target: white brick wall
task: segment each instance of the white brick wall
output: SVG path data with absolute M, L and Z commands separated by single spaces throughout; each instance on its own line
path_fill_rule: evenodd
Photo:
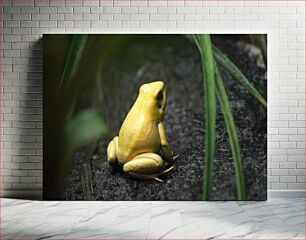
M 38 41 L 44 33 L 104 33 L 119 32 L 123 33 L 132 32 L 166 32 L 247 33 L 269 33 L 268 115 L 269 119 L 268 126 L 268 179 L 269 189 L 278 190 L 301 190 L 305 188 L 304 170 L 305 166 L 305 67 L 304 63 L 305 51 L 305 12 L 304 1 L 215 1 L 177 0 L 162 1 L 152 0 L 86 0 L 68 1 L 54 0 L 4 0 L 2 8 L 3 14 L 2 75 L 2 99 L 3 107 L 1 112 L 2 126 L 2 156 L 1 160 L 2 178 L 2 188 L 7 196 L 18 190 L 41 190 L 42 186 L 42 43 Z

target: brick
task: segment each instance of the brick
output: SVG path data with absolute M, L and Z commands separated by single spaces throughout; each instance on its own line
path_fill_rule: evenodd
M 272 183 L 278 183 L 280 178 L 279 176 L 269 176 L 268 179 L 269 182 Z
M 90 10 L 91 13 L 99 13 L 103 14 L 103 7 L 91 7 Z
M 184 14 L 169 14 L 168 17 L 170 21 L 180 21 L 184 20 L 184 16 L 185 18 Z
M 112 5 L 117 6 L 130 6 L 130 0 L 118 0 L 114 1 L 114 4 Z
M 99 14 L 94 14 L 90 13 L 92 14 L 83 14 L 83 20 L 87 21 L 92 20 L 99 20 Z
M 130 16 L 130 20 L 139 20 L 140 21 L 145 20 L 149 20 L 149 14 L 133 14 Z
M 12 0 L 12 5 L 15 6 L 34 6 L 34 0 L 14 0 L 13 2 Z
M 13 172 L 9 169 L 2 169 L 1 171 L 1 175 L 4 176 L 13 176 L 12 173 Z
M 186 0 L 185 3 L 186 8 L 187 7 L 192 6 L 197 7 L 201 7 L 203 5 L 203 1 L 199 0 Z
M 20 182 L 20 177 L 12 176 L 4 176 L 3 178 L 3 182 L 8 183 L 13 183 Z
M 305 176 L 297 176 L 297 183 L 305 183 Z
M 301 135 L 303 134 L 299 135 L 290 135 L 289 137 L 289 141 L 301 142 L 305 141 L 305 135 Z
M 294 162 L 301 161 L 305 161 L 305 159 L 304 155 L 289 155 L 288 157 L 288 161 L 293 161 Z M 299 150 L 301 149 L 297 149 L 295 150 Z M 289 152 L 289 149 L 288 150 Z
M 74 0 L 68 0 L 70 1 L 65 1 L 66 6 L 70 6 L 74 7 L 78 6 L 82 6 L 82 2 L 84 1 Z
M 57 20 L 55 21 L 64 20 L 65 19 L 65 15 L 63 14 L 51 14 L 49 19 L 52 21 Z
M 32 20 L 49 20 L 49 14 L 31 14 Z
M 280 176 L 280 182 L 283 183 L 281 182 L 290 183 L 295 183 L 296 181 L 296 176 Z
M 2 14 L 2 17 L 3 21 L 8 21 L 12 20 L 12 14 L 4 14 L 6 13 Z
M 300 189 L 304 190 L 305 188 L 305 183 L 288 183 L 288 189 Z
M 20 36 L 12 35 L 5 35 L 3 36 L 4 40 L 2 41 L 7 42 L 19 42 L 21 41 L 21 37 Z
M 204 14 L 208 14 L 210 10 L 210 8 L 204 7 L 197 7 L 196 9 L 196 13 Z
M 69 9 L 66 10 L 68 11 L 63 13 L 73 13 L 71 12 L 79 14 L 77 13 L 80 13 L 87 14 L 91 12 L 91 8 L 89 7 L 74 7 L 72 12 L 72 7 L 71 10 Z
M 139 7 L 143 6 L 147 6 L 148 4 L 147 0 L 130 0 L 130 6 L 135 6 Z
M 302 141 L 297 142 L 297 149 L 305 149 L 305 145 L 306 147 L 305 143 L 305 139 Z
M 74 7 L 57 7 L 57 13 L 60 14 L 65 14 L 80 13 L 75 10 L 79 9 L 78 7 L 72 8 Z M 88 13 L 90 9 L 88 7 Z M 86 9 L 85 7 L 84 10 Z
M 36 177 L 32 177 L 26 176 L 28 177 L 20 177 L 20 181 L 23 183 L 35 183 L 36 181 Z
M 12 34 L 15 35 L 26 35 L 31 34 L 31 28 L 13 28 L 12 30 Z
M 136 7 L 122 7 L 121 9 L 121 13 L 128 14 L 138 13 L 138 8 Z
M 157 13 L 157 7 L 139 7 L 138 9 L 139 13 Z
M 21 20 L 20 25 L 23 29 L 24 27 L 27 28 L 39 27 L 39 21 L 22 21 Z
M 140 28 L 157 28 L 158 26 L 158 21 L 140 21 Z
M 58 10 L 58 8 L 56 7 L 40 7 L 39 10 L 40 13 L 45 14 L 56 14 Z
M 63 28 L 69 27 L 73 27 L 73 21 L 58 21 L 57 24 L 58 27 Z
M 106 28 L 107 26 L 107 22 L 105 21 L 91 21 L 91 23 L 90 23 L 92 28 Z
M 74 22 L 74 27 L 79 28 L 89 28 L 90 26 L 90 21 L 74 21 L 73 24 Z
M 45 28 L 57 27 L 57 22 L 55 21 L 40 21 L 39 23 L 40 27 Z
M 65 16 L 65 20 L 82 20 L 83 17 L 82 14 L 66 14 Z
M 289 174 L 289 173 L 288 169 L 272 169 L 272 175 L 284 176 L 288 176 Z
M 20 57 L 20 50 L 4 50 L 3 55 L 5 57 Z
M 280 115 L 280 120 L 296 120 L 296 114 L 280 114 L 279 117 Z
M 161 28 L 171 28 L 169 29 L 174 28 L 177 26 L 177 22 L 175 21 L 159 21 L 158 23 L 158 27 Z
M 4 21 L 3 24 L 4 29 L 5 28 L 9 28 L 20 27 L 20 21 Z
M 113 16 L 114 20 L 118 21 L 119 20 L 130 20 L 130 15 L 124 14 L 114 14 Z
M 197 21 L 201 21 L 202 19 L 202 14 L 185 14 L 185 18 L 184 19 L 188 21 L 192 20 Z
M 11 169 L 11 176 L 18 177 L 23 177 L 28 175 L 28 171 L 26 170 L 17 170 L 13 169 L 12 171 Z
M 210 7 L 209 9 L 209 13 L 225 13 L 225 8 L 223 7 Z
M 280 168 L 286 168 L 284 169 L 289 168 L 296 168 L 296 163 L 294 162 L 280 162 Z
M 158 7 L 158 13 L 164 14 L 166 13 L 171 14 L 171 13 L 173 14 L 174 13 L 175 15 L 176 11 L 176 7 Z
M 231 21 L 211 21 L 210 23 L 210 27 L 215 28 L 232 28 L 234 27 L 234 23 Z
M 177 7 L 177 13 L 192 14 L 196 12 L 195 7 Z
M 288 185 L 287 183 L 273 183 L 271 184 L 272 188 L 272 189 L 277 190 L 283 189 L 287 189 Z
M 99 4 L 99 0 L 90 0 L 88 1 L 83 1 L 83 6 L 99 6 L 100 2 Z
M 21 13 L 21 7 L 14 7 L 8 6 L 4 6 L 3 8 L 3 12 L 4 14 L 9 13 Z
M 10 28 L 3 28 L 2 31 L 3 36 L 4 35 L 8 35 L 12 34 L 12 29 Z M 13 29 L 15 29 L 14 27 Z
M 99 18 L 100 21 L 105 20 L 113 20 L 113 14 L 101 14 L 100 13 Z
M 124 28 L 135 28 L 139 27 L 139 21 L 123 21 L 122 23 L 121 21 L 121 26 Z
M 37 6 L 49 6 L 50 2 L 49 4 L 49 0 L 35 0 L 34 5 Z
M 299 176 L 297 175 L 301 176 L 305 175 L 305 169 L 289 169 L 289 175 L 292 176 Z
M 157 0 L 148 0 L 148 6 L 167 6 L 167 1 Z
M 152 21 L 158 20 L 156 21 L 160 20 L 158 21 L 163 21 L 168 20 L 168 15 L 166 14 L 150 14 L 150 20 L 154 20 Z
M 274 169 L 278 169 L 280 164 L 279 162 L 271 162 L 269 163 L 268 164 L 268 168 Z
M 121 13 L 121 7 L 104 7 L 103 13 L 109 14 L 116 13 Z
M 31 20 L 31 18 L 32 14 L 16 14 L 12 15 L 12 20 Z

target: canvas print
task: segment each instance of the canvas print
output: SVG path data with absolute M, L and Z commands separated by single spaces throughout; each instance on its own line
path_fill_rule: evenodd
M 68 34 L 44 34 L 43 39 L 44 88 L 43 185 L 44 200 L 186 200 L 190 201 L 205 200 L 266 200 L 267 196 L 267 35 L 262 34 Z

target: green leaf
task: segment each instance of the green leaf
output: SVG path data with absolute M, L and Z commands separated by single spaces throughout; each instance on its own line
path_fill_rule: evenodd
M 71 79 L 73 78 L 77 71 L 79 67 L 87 41 L 88 37 L 88 35 L 83 34 L 81 35 L 72 35 L 70 40 L 69 47 L 65 62 L 64 68 L 61 77 L 58 90 L 59 89 L 67 89 L 71 83 Z
M 223 81 L 220 75 L 216 63 L 215 65 L 216 93 L 221 106 L 225 121 L 229 138 L 235 169 L 235 173 L 237 189 L 238 197 L 239 200 L 245 200 L 245 186 L 242 163 L 241 158 L 239 141 L 238 140 L 237 132 L 234 120 L 229 102 L 226 91 L 224 86 Z
M 210 36 L 207 33 L 202 35 L 194 35 L 194 38 L 200 51 L 201 56 L 202 60 L 203 78 L 204 83 L 205 103 L 205 127 L 206 131 L 205 138 L 205 160 L 204 179 L 202 197 L 205 200 L 209 200 L 211 196 L 212 185 L 213 165 L 215 156 L 216 144 L 216 103 L 215 86 L 214 63 L 213 54 Z
M 265 99 L 255 88 L 249 81 L 245 76 L 233 62 L 224 54 L 220 51 L 217 47 L 213 46 L 214 55 L 218 63 L 220 63 L 222 67 L 223 67 L 237 80 L 245 87 L 247 91 L 253 95 L 266 109 L 267 107 L 267 103 Z
M 96 110 L 84 110 L 66 122 L 64 126 L 63 137 L 63 142 L 62 146 L 64 147 L 64 151 L 69 154 L 73 153 L 78 147 L 91 141 L 106 133 L 107 131 L 105 124 L 100 115 Z

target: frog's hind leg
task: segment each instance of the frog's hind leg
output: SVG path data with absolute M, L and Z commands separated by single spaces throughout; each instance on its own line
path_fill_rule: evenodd
M 155 153 L 145 153 L 143 154 L 138 155 L 130 161 L 125 164 L 124 163 L 123 170 L 128 173 L 133 177 L 143 179 L 150 179 L 155 180 L 161 182 L 163 182 L 163 180 L 157 177 L 168 172 L 172 170 L 173 166 L 161 172 L 157 172 L 159 171 L 163 168 L 164 164 L 162 157 Z
M 115 137 L 114 137 L 112 141 L 109 144 L 107 148 L 107 161 L 112 164 L 116 163 L 117 162 L 118 154 L 118 136 L 117 136 Z

